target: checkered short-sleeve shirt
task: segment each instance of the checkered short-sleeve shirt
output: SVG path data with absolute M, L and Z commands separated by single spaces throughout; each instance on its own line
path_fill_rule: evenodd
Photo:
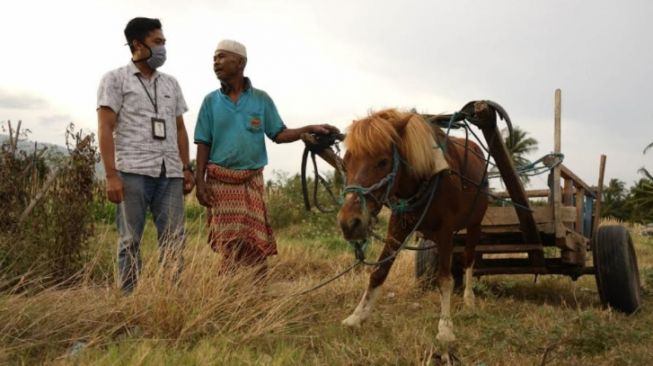
M 111 71 L 104 75 L 98 88 L 97 107 L 110 107 L 117 115 L 117 123 L 113 133 L 115 148 L 116 167 L 119 171 L 156 177 L 160 176 L 162 163 L 165 163 L 167 178 L 183 177 L 182 164 L 177 142 L 176 118 L 188 110 L 180 87 L 176 79 L 169 75 L 156 71 L 149 80 L 143 77 L 138 68 L 130 61 L 126 66 Z M 152 116 L 165 120 L 166 139 L 162 140 L 154 139 L 152 132 Z M 157 105 L 156 112 L 153 103 L 154 99 Z

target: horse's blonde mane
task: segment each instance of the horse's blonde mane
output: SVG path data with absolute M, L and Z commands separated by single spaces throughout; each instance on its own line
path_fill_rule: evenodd
M 390 152 L 392 145 L 396 145 L 402 158 L 407 162 L 410 174 L 417 178 L 429 178 L 439 170 L 436 161 L 436 155 L 434 151 L 437 147 L 431 126 L 418 114 L 402 112 L 395 109 L 387 109 L 375 113 L 371 113 L 368 117 L 352 122 L 348 130 L 344 143 L 348 151 L 353 155 L 371 157 Z

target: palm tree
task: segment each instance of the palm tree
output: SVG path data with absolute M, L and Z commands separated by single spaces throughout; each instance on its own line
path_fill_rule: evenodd
M 503 129 L 504 141 L 510 155 L 516 167 L 522 167 L 531 163 L 525 156 L 538 149 L 538 142 L 534 137 L 529 137 L 527 132 L 516 126 L 512 130 L 512 135 L 508 135 L 507 129 Z
M 630 207 L 630 220 L 635 222 L 646 223 L 653 222 L 653 181 L 648 178 L 641 178 L 631 189 L 628 202 Z
M 625 182 L 615 178 L 611 178 L 607 186 L 603 188 L 602 196 L 601 217 L 613 217 L 622 220 L 626 220 L 628 215 L 626 206 L 627 194 L 625 187 Z
M 651 222 L 653 219 L 653 177 L 649 171 L 644 167 L 642 167 L 637 171 L 645 176 L 631 188 L 631 196 L 633 203 L 633 216 L 638 216 L 636 221 L 647 222 Z M 651 142 L 643 151 L 644 155 L 653 145 Z
M 653 177 L 645 167 L 643 167 L 638 170 L 638 171 L 646 176 L 648 179 L 653 181 Z M 653 143 L 651 143 L 643 150 L 643 154 L 647 154 L 646 153 L 651 147 L 653 147 Z
M 527 132 L 516 126 L 514 126 L 512 130 L 512 136 L 509 132 L 507 128 L 502 129 L 501 133 L 506 147 L 513 163 L 513 166 L 519 171 L 519 169 L 527 166 L 532 162 L 525 157 L 538 149 L 538 142 L 534 137 L 529 137 Z M 525 172 L 518 172 L 523 183 L 526 184 L 530 181 L 529 177 Z M 496 167 L 492 170 L 496 172 Z

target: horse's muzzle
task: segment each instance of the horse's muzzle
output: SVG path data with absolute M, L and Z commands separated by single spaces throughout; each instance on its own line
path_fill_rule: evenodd
M 369 213 L 361 211 L 361 206 L 358 200 L 347 199 L 338 213 L 337 218 L 342 232 L 345 239 L 350 240 L 363 240 L 367 238 L 368 229 L 370 220 Z
M 353 218 L 350 220 L 344 221 L 340 221 L 340 226 L 343 233 L 344 238 L 348 240 L 362 240 L 366 239 L 367 235 L 367 225 L 359 218 Z

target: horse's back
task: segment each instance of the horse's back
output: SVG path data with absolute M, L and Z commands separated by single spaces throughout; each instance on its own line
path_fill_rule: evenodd
M 476 142 L 467 139 L 451 136 L 447 136 L 443 130 L 435 124 L 431 124 L 437 142 L 440 147 L 445 149 L 445 156 L 451 168 L 454 172 L 462 175 L 477 184 L 486 185 L 486 168 L 484 152 Z M 467 153 L 464 152 L 467 148 Z

